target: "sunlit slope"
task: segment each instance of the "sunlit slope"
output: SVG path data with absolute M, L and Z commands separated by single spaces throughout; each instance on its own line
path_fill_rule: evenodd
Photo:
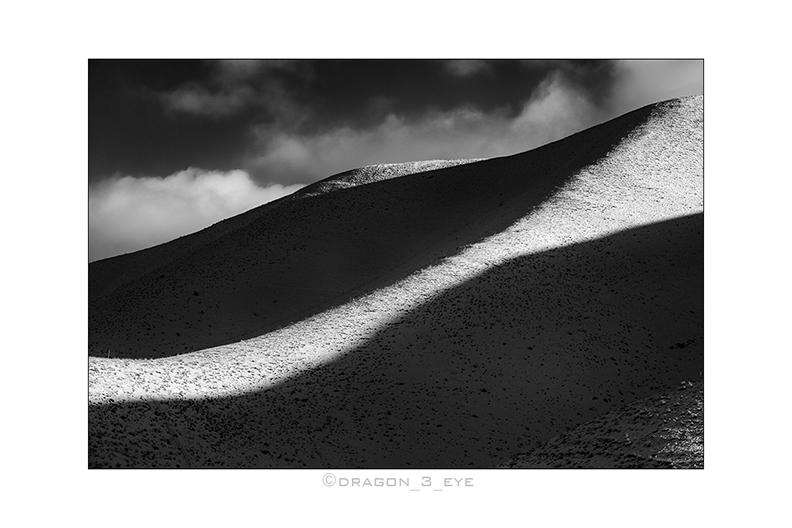
M 701 144 L 697 134 L 701 127 L 700 99 L 692 99 L 652 105 L 527 153 L 385 179 L 370 176 L 362 185 L 344 186 L 342 175 L 318 194 L 307 191 L 251 211 L 205 231 L 152 249 L 89 266 L 93 291 L 89 309 L 89 353 L 102 357 L 156 357 L 171 356 L 260 335 L 389 285 L 460 251 L 463 247 L 500 232 L 533 211 L 581 173 L 592 173 L 592 178 L 609 177 L 626 166 L 632 172 L 686 171 L 698 174 Z M 673 197 L 659 195 L 657 208 L 673 207 Z M 630 200 L 630 189 L 609 200 Z M 536 234 L 545 237 L 553 228 L 545 224 Z M 574 231 L 566 239 L 575 241 Z

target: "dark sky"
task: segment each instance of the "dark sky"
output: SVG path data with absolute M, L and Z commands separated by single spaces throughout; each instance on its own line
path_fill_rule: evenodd
M 141 248 L 179 236 L 288 193 L 302 186 L 345 170 L 371 164 L 422 160 L 494 157 L 526 151 L 650 103 L 674 97 L 703 93 L 703 62 L 697 61 L 505 60 L 89 60 L 89 251 L 91 260 Z
M 390 113 L 403 119 L 408 123 L 418 121 L 431 112 L 442 112 L 468 106 L 485 113 L 499 112 L 513 118 L 551 71 L 562 71 L 598 105 L 610 92 L 614 75 L 613 61 L 531 61 L 495 60 L 484 63 L 451 63 L 433 60 L 331 60 L 245 63 L 239 66 L 216 61 L 186 60 L 93 60 L 89 62 L 89 180 L 94 181 L 119 172 L 135 176 L 150 175 L 164 176 L 191 166 L 221 170 L 242 169 L 257 147 L 255 128 L 265 126 L 302 134 L 319 134 L 336 128 L 367 129 L 381 123 Z M 262 182 L 274 179 L 254 168 L 254 177 Z M 293 175 L 294 179 L 306 183 L 312 179 Z

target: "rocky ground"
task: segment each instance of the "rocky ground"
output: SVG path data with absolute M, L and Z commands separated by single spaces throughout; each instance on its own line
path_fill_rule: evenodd
M 704 469 L 704 397 L 703 382 L 684 381 L 675 389 L 661 394 L 641 399 L 622 408 L 609 412 L 564 434 L 555 437 L 531 452 L 515 456 L 502 467 L 523 469 L 572 468 L 685 468 Z

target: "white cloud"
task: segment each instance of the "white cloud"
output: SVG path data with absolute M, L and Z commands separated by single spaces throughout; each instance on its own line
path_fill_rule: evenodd
M 566 81 L 564 75 L 557 71 L 550 74 L 538 87 L 519 115 L 511 124 L 511 128 L 518 137 L 531 138 L 533 142 L 540 145 L 560 139 L 595 124 L 604 118 L 600 110 L 593 105 L 583 91 Z
M 342 127 L 322 134 L 310 135 L 263 127 L 258 130 L 260 147 L 257 154 L 247 160 L 246 166 L 250 171 L 271 181 L 310 182 L 345 170 L 370 164 L 439 159 L 478 158 L 507 155 L 522 152 L 576 132 L 604 120 L 602 114 L 588 99 L 583 91 L 567 81 L 562 73 L 553 73 L 541 84 L 516 117 L 509 117 L 505 110 L 486 113 L 472 107 L 462 107 L 450 111 L 429 113 L 416 121 L 409 121 L 392 114 L 377 126 L 363 130 Z
M 191 168 L 163 178 L 151 177 L 136 178 L 131 176 L 115 177 L 98 183 L 89 189 L 89 261 L 149 247 L 201 229 L 229 217 L 296 191 L 302 185 L 258 187 L 245 171 L 216 172 Z

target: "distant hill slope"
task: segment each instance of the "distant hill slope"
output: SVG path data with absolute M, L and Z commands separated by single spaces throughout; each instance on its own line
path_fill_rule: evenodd
M 625 160 L 615 154 L 617 147 L 645 143 L 661 149 L 663 159 L 642 159 L 653 149 L 631 148 L 631 170 L 699 170 L 685 166 L 700 145 L 687 136 L 688 128 L 700 126 L 690 101 L 651 105 L 540 148 L 517 155 L 387 178 L 394 166 L 371 168 L 362 185 L 354 184 L 361 171 L 330 178 L 298 193 L 255 209 L 187 237 L 143 251 L 89 265 L 90 292 L 89 313 L 89 354 L 102 357 L 152 358 L 176 355 L 267 333 L 393 283 L 456 253 L 460 249 L 503 230 L 541 205 L 575 176 L 596 167 L 601 173 Z
M 270 214 L 284 201 L 322 194 L 338 189 L 351 187 L 415 173 L 468 163 L 481 160 L 435 160 L 377 165 L 350 170 L 309 185 L 290 195 L 224 220 L 202 230 L 150 248 L 93 262 L 89 267 L 89 299 L 93 300 L 108 293 L 121 285 L 134 281 L 149 272 L 164 266 L 179 258 L 185 257 L 200 247 L 207 246 L 222 237 L 258 219 L 263 215 Z
M 373 165 L 354 169 L 337 174 L 310 185 L 294 193 L 294 197 L 299 198 L 324 194 L 338 190 L 387 180 L 408 175 L 461 165 L 484 160 L 482 159 L 464 159 L 460 160 L 433 160 Z

